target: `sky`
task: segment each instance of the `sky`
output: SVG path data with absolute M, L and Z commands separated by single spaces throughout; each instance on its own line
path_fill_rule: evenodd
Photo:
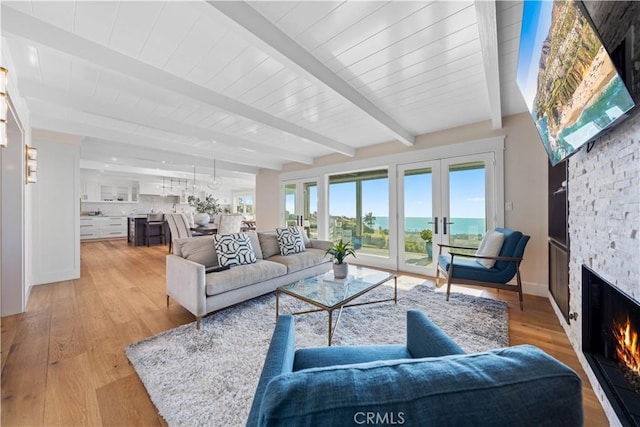
M 518 61 L 517 75 L 516 80 L 525 100 L 527 106 L 531 112 L 536 93 L 539 64 L 542 43 L 547 37 L 551 23 L 551 14 L 553 6 L 553 2 L 549 1 L 525 1 L 524 7 Z
M 485 218 L 485 203 L 484 169 L 468 170 L 450 173 L 450 216 L 456 218 Z M 431 174 L 424 174 L 405 177 L 405 217 L 430 217 L 432 212 L 431 181 Z M 388 179 L 363 181 L 363 215 L 371 211 L 375 217 L 388 217 L 389 201 L 389 186 Z M 339 216 L 355 217 L 355 184 L 351 183 L 331 184 L 329 193 L 330 215 Z

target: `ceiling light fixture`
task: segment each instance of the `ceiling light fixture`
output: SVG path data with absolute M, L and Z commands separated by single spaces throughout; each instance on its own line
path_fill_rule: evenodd
M 7 78 L 8 70 L 0 66 L 0 135 L 0 146 L 3 148 L 7 148 L 8 144 L 7 125 L 8 97 L 7 92 Z
M 211 189 L 213 189 L 219 185 L 220 185 L 224 184 L 221 178 L 217 177 L 216 172 L 216 161 L 214 157 L 213 162 L 213 177 L 211 181 L 209 182 L 207 186 Z

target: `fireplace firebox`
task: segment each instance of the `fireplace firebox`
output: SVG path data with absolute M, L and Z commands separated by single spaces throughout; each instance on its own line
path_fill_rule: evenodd
M 582 344 L 584 354 L 606 395 L 622 424 L 626 426 L 640 426 L 640 305 L 605 280 L 592 270 L 582 265 L 583 319 Z

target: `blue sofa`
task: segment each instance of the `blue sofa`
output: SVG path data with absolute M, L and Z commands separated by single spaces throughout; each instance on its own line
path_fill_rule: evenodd
M 407 345 L 354 346 L 311 348 L 295 350 L 294 316 L 282 315 L 278 319 L 247 422 L 247 426 L 339 426 L 355 425 L 458 426 L 581 426 L 583 422 L 582 392 L 581 379 L 574 371 L 537 348 L 527 345 L 504 348 L 476 354 L 467 354 L 420 311 L 408 311 L 407 316 Z

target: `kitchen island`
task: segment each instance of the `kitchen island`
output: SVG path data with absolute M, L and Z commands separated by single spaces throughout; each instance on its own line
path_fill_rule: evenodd
M 145 227 L 144 225 L 147 219 L 147 213 L 139 213 L 137 214 L 130 214 L 128 217 L 128 235 L 127 233 L 128 243 L 131 246 L 142 246 L 146 245 L 145 236 Z M 150 244 L 154 245 L 162 243 L 160 236 L 150 237 Z M 169 243 L 170 235 L 170 231 L 168 226 L 165 226 L 165 236 L 164 241 Z

